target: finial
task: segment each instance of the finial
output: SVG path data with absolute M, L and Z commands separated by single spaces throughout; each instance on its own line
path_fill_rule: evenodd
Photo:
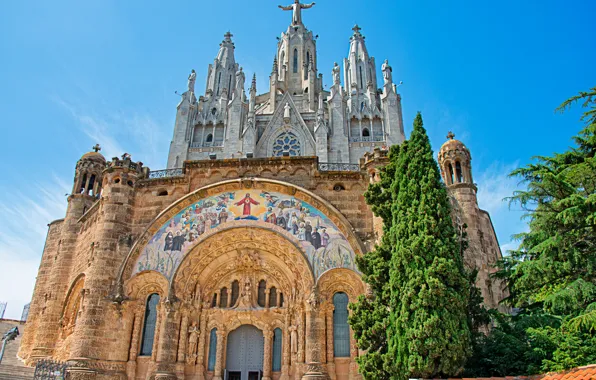
M 256 88 L 256 73 L 254 73 L 253 76 L 251 84 L 251 88 L 257 89 Z
M 277 72 L 278 68 L 278 64 L 277 57 L 274 57 L 272 72 L 275 73 Z
M 225 42 L 226 41 L 231 41 L 231 37 L 233 37 L 233 33 L 232 35 L 230 31 L 227 31 L 224 35 Z
M 92 147 L 92 151 L 93 149 L 96 153 L 99 152 L 101 150 L 101 146 L 100 145 L 96 143 L 95 146 Z
M 125 153 L 121 156 L 122 158 L 122 160 L 130 159 L 131 155 L 127 153 Z
M 361 28 L 357 25 L 359 24 L 355 24 L 355 26 L 351 29 L 353 30 L 355 35 L 360 35 L 360 32 Z
M 455 136 L 455 134 L 451 131 L 449 131 L 446 137 L 448 138 L 446 139 L 453 140 Z

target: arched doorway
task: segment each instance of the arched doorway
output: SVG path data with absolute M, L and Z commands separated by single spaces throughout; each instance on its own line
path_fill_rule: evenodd
M 263 366 L 264 344 L 263 334 L 261 330 L 251 325 L 243 325 L 230 333 L 227 340 L 226 367 L 226 380 L 261 380 Z

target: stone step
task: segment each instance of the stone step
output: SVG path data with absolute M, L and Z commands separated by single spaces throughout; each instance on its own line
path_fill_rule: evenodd
M 16 380 L 33 379 L 34 372 L 34 368 L 1 364 L 0 367 L 0 380 L 9 380 L 11 379 Z

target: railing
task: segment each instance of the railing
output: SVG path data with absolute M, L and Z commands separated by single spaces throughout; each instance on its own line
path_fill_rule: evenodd
M 349 138 L 350 143 L 351 142 L 383 142 L 385 141 L 383 137 L 384 136 L 353 136 Z
M 359 172 L 360 168 L 359 164 L 343 163 L 319 163 L 318 166 L 318 170 L 321 171 L 327 171 L 348 172 Z
M 223 141 L 215 141 L 213 142 L 192 142 L 190 146 L 192 147 L 190 148 L 194 148 L 213 147 L 223 147 Z
M 152 171 L 149 174 L 149 179 L 165 178 L 176 177 L 180 177 L 184 176 L 184 173 L 182 168 L 177 168 L 173 169 L 166 169 L 162 170 Z
M 35 367 L 34 375 L 33 380 L 61 380 L 66 379 L 66 371 L 68 367 L 67 363 L 46 359 L 38 361 Z

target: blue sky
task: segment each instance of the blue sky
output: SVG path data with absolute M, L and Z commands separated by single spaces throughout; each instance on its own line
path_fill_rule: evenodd
M 0 3 L 0 124 L 3 132 L 0 141 L 0 301 L 9 301 L 6 317 L 18 318 L 32 291 L 49 221 L 64 216 L 66 193 L 70 192 L 76 160 L 98 141 L 107 157 L 128 152 L 155 170 L 165 167 L 178 98 L 173 92 L 184 90 L 189 69 L 197 70 L 197 89 L 203 89 L 208 64 L 212 62 L 225 31 L 233 32 L 237 60 L 249 77 L 257 74 L 259 94 L 266 91 L 278 35 L 290 24 L 290 14 L 277 9 L 278 2 L 266 0 L 213 2 L 201 1 L 31 0 Z M 366 38 L 368 50 L 380 66 L 384 59 L 389 59 L 395 80 L 405 82 L 400 88 L 407 135 L 417 110 L 421 112 L 436 152 L 450 129 L 472 150 L 474 177 L 479 186 L 479 205 L 490 212 L 502 247 L 511 247 L 511 234 L 524 230 L 520 210 L 510 210 L 501 200 L 515 189 L 516 181 L 505 176 L 513 168 L 528 163 L 531 157 L 564 150 L 571 144 L 570 137 L 580 129 L 578 108 L 562 115 L 553 113 L 557 105 L 572 95 L 596 85 L 596 25 L 593 20 L 596 9 L 595 1 L 377 1 L 340 1 L 320 0 L 313 9 L 303 11 L 303 21 L 318 36 L 319 67 L 329 85 L 333 63 L 346 57 L 352 25 L 359 23 Z

